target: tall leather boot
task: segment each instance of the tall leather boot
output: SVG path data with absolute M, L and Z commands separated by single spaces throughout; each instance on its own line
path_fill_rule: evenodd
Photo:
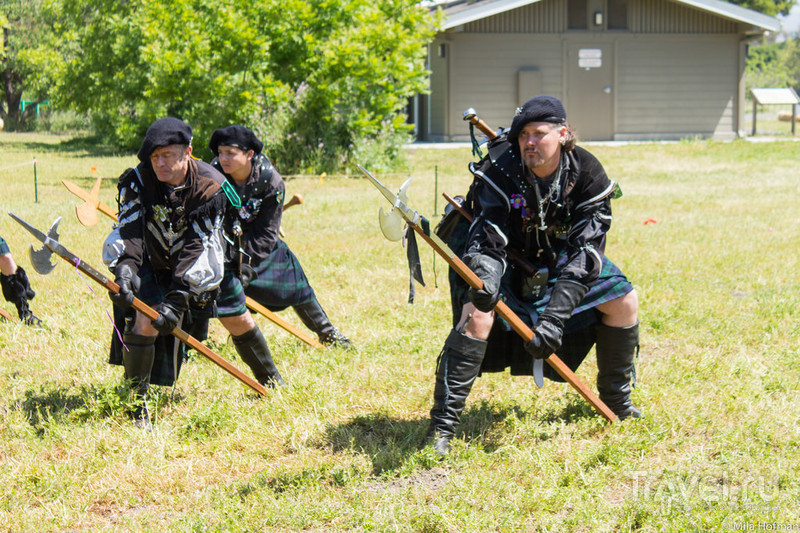
M 272 359 L 269 348 L 263 335 L 258 326 L 240 336 L 232 336 L 235 348 L 237 352 L 245 363 L 250 367 L 257 381 L 262 384 L 269 387 L 284 386 L 285 383 Z
M 20 320 L 28 325 L 41 326 L 41 320 L 33 314 L 28 305 L 28 301 L 34 298 L 35 294 L 31 287 L 25 270 L 19 266 L 14 274 L 7 276 L 0 273 L 0 286 L 2 286 L 2 293 L 6 300 L 12 303 L 16 306 Z
M 320 342 L 325 345 L 333 345 L 342 348 L 349 349 L 353 348 L 351 341 L 337 330 L 330 322 L 325 312 L 320 305 L 318 301 L 315 299 L 310 302 L 294 306 L 295 311 L 306 326 L 317 334 Z
M 154 362 L 154 345 L 156 337 L 143 336 L 125 332 L 123 339 L 125 345 L 122 349 L 125 378 L 131 380 L 137 406 L 131 416 L 136 427 L 149 431 L 153 430 L 145 397 L 149 387 L 151 370 Z
M 597 336 L 596 343 L 596 348 L 598 372 L 597 383 L 600 399 L 622 420 L 630 417 L 635 418 L 643 417 L 641 411 L 633 405 L 630 399 L 631 390 L 636 381 L 634 358 L 638 352 L 639 342 L 639 322 L 631 326 L 622 328 L 597 324 L 596 329 Z
M 437 362 L 434 403 L 430 412 L 431 420 L 426 439 L 428 444 L 433 445 L 436 455 L 447 455 L 450 450 L 450 442 L 455 434 L 455 430 L 474 382 L 479 373 L 486 349 L 487 341 L 473 338 L 455 330 L 451 330 Z

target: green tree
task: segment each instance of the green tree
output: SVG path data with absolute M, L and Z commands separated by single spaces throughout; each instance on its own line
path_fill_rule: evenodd
M 167 114 L 185 119 L 195 129 L 195 153 L 208 157 L 207 140 L 214 128 L 234 123 L 247 124 L 260 133 L 272 158 L 283 172 L 336 170 L 356 164 L 356 158 L 372 155 L 384 161 L 395 155 L 401 137 L 408 131 L 403 110 L 409 97 L 426 90 L 425 45 L 433 36 L 435 21 L 413 0 L 267 0 L 259 3 L 246 0 L 59 0 L 63 18 L 68 24 L 73 50 L 82 50 L 67 61 L 58 95 L 80 111 L 90 113 L 98 131 L 120 147 L 135 149 L 150 122 Z
M 53 80 L 59 64 L 52 13 L 41 0 L 0 0 L 0 28 L 2 28 L 2 44 L 0 44 L 0 81 L 2 88 L 0 99 L 0 117 L 3 121 L 6 130 L 15 130 L 24 128 L 35 114 L 36 105 L 48 99 Z M 22 112 L 21 105 L 23 97 L 31 101 L 31 105 Z
M 734 4 L 772 16 L 780 15 L 787 15 L 796 2 L 796 0 L 729 0 Z
M 800 90 L 800 41 L 796 39 L 790 39 L 780 43 L 775 43 L 751 47 L 749 51 L 746 67 L 747 88 L 760 87 L 792 87 Z

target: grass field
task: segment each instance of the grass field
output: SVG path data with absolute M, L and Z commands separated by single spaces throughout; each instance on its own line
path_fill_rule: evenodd
M 475 382 L 450 456 L 441 461 L 419 447 L 427 428 L 436 358 L 450 327 L 446 265 L 420 242 L 426 284 L 409 306 L 405 250 L 383 238 L 377 224 L 377 207 L 389 204 L 360 176 L 298 177 L 287 181 L 287 194 L 302 193 L 305 203 L 287 212 L 282 227 L 331 319 L 358 346 L 358 351 L 316 351 L 258 317 L 287 386 L 260 398 L 196 353 L 184 367 L 177 386 L 155 393 L 156 431 L 147 434 L 132 427 L 118 392 L 123 369 L 106 364 L 112 308 L 102 288 L 62 260 L 48 277 L 33 272 L 26 252 L 33 239 L 8 216 L 0 216 L 0 230 L 38 293 L 31 306 L 46 326 L 36 329 L 6 321 L 0 328 L 0 530 L 15 531 L 364 531 L 707 531 L 800 529 L 800 282 L 798 256 L 800 237 L 800 143 L 692 142 L 590 147 L 625 193 L 616 201 L 606 254 L 630 277 L 640 295 L 641 349 L 634 402 L 645 410 L 646 419 L 608 425 L 568 385 L 548 383 L 539 391 L 529 378 L 490 373 Z M 100 248 L 111 224 L 106 220 L 86 229 L 75 218 L 76 199 L 59 183 L 66 178 L 90 189 L 94 175 L 103 177 L 100 200 L 114 206 L 116 176 L 136 162 L 135 156 L 94 148 L 79 138 L 0 133 L 0 205 L 43 230 L 61 215 L 61 243 L 100 271 Z M 432 219 L 445 203 L 436 193 L 463 194 L 468 186 L 469 149 L 410 149 L 408 172 L 377 176 L 394 189 L 411 175 L 410 204 Z M 224 330 L 213 321 L 208 346 L 246 371 Z M 594 389 L 596 366 L 591 355 L 576 374 Z M 299 326 L 298 318 L 285 311 L 284 318 Z

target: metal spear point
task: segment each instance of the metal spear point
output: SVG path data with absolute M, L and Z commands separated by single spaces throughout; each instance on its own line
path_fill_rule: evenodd
M 431 231 L 429 221 L 413 210 L 396 196 L 363 166 L 357 165 L 367 178 L 383 195 L 393 206 L 396 211 L 402 215 L 404 220 L 440 255 L 446 260 L 450 267 L 472 287 L 479 290 L 484 286 L 482 280 L 468 267 L 455 254 L 435 233 Z M 603 416 L 610 422 L 617 420 L 616 414 L 607 407 L 572 371 L 556 354 L 552 354 L 544 360 L 588 402 Z M 501 299 L 493 310 L 500 316 L 527 342 L 533 339 L 534 333 Z
M 119 293 L 119 285 L 102 274 L 68 250 L 54 238 L 46 235 L 36 228 L 18 217 L 12 213 L 7 213 L 35 237 L 45 245 L 40 252 L 44 251 L 48 254 L 54 253 L 74 266 L 113 293 Z M 261 395 L 266 395 L 265 387 L 224 359 L 177 326 L 171 334 L 187 345 L 200 353 L 234 377 Z M 157 319 L 159 315 L 155 310 L 135 297 L 132 306 L 137 311 L 153 321 Z M 49 257 L 45 257 L 46 262 L 49 263 Z M 44 253 L 40 253 L 39 257 L 44 257 Z

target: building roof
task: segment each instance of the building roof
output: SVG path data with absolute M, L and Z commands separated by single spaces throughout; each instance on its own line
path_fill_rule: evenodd
M 541 1 L 543 0 L 431 0 L 426 3 L 432 9 L 441 8 L 446 16 L 442 29 L 445 30 Z M 753 25 L 762 30 L 779 31 L 781 27 L 780 21 L 776 18 L 721 0 L 672 0 L 678 3 L 686 5 L 724 17 L 735 21 Z

